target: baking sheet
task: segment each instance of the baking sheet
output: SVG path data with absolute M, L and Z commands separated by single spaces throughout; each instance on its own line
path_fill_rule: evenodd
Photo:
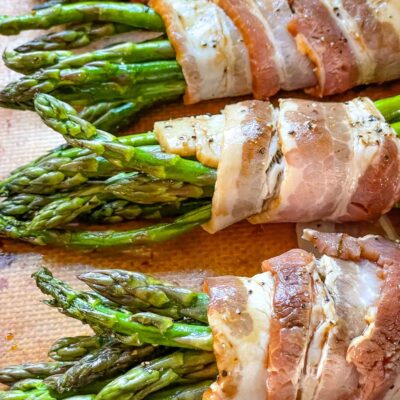
M 75 275 L 93 268 L 122 268 L 141 271 L 162 276 L 170 280 L 193 286 L 200 286 L 206 275 L 225 274 L 251 275 L 259 272 L 261 261 L 296 246 L 295 225 L 289 224 L 259 225 L 255 226 L 242 222 L 215 235 L 210 235 L 200 229 L 195 230 L 185 236 L 158 246 L 146 249 L 142 248 L 128 251 L 112 250 L 91 253 L 73 250 L 35 247 L 27 244 L 0 240 L 0 367 L 15 363 L 46 359 L 46 350 L 53 341 L 62 336 L 83 334 L 90 331 L 80 323 L 64 316 L 39 302 L 43 297 L 29 276 L 41 266 L 49 267 L 56 276 L 82 288 Z M 0 179 L 4 178 L 12 169 L 33 159 L 64 141 L 60 136 L 44 126 L 34 113 L 0 109 Z M 142 114 L 140 121 L 133 125 L 129 132 L 144 132 L 151 129 L 154 121 L 209 112 L 216 113 L 227 104 L 240 99 L 214 101 L 186 107 L 179 103 L 162 106 Z M 358 89 L 336 99 L 347 99 L 359 95 L 368 95 L 375 99 L 400 93 L 400 81 L 380 86 Z M 0 14 L 19 14 L 29 11 L 33 3 L 29 0 L 1 1 Z M 16 37 L 0 37 L 1 52 L 7 47 L 11 48 L 39 34 L 31 31 Z M 0 62 L 0 85 L 2 86 L 18 75 L 10 71 Z M 305 96 L 302 92 L 289 94 L 280 93 L 279 96 Z M 399 212 L 393 214 L 396 221 L 400 220 Z

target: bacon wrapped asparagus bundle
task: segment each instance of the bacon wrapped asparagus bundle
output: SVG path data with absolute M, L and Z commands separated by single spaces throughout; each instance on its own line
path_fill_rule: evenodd
M 81 358 L 69 363 L 73 365 L 59 375 L 52 375 L 50 364 L 22 365 L 0 370 L 0 377 L 7 384 L 15 382 L 10 391 L 0 392 L 0 399 L 63 398 L 75 394 L 94 393 L 93 400 L 130 399 L 241 400 L 247 397 L 253 400 L 276 399 L 292 400 L 397 399 L 400 393 L 399 377 L 400 367 L 400 245 L 373 235 L 357 238 L 344 234 L 305 230 L 303 237 L 318 249 L 318 256 L 296 248 L 262 263 L 263 273 L 250 277 L 225 276 L 205 278 L 205 293 L 182 288 L 140 273 L 117 270 L 87 272 L 79 277 L 97 292 L 87 293 L 76 291 L 43 269 L 34 274 L 38 287 L 52 299 L 47 304 L 58 307 L 64 314 L 90 324 L 93 329 L 102 332 L 104 343 Z M 207 319 L 189 320 L 179 311 L 192 309 L 197 316 L 200 309 Z M 44 381 L 36 379 L 19 380 L 34 370 L 40 368 Z M 71 337 L 58 342 L 62 346 L 69 343 L 80 345 L 86 338 L 78 337 L 74 342 Z
M 290 0 L 213 0 L 151 0 L 148 6 L 118 2 L 82 2 L 51 7 L 28 15 L 16 17 L 1 17 L 0 22 L 0 34 L 14 34 L 26 29 L 51 27 L 63 23 L 91 23 L 100 24 L 98 28 L 74 34 L 74 26 L 58 34 L 37 39 L 36 44 L 28 44 L 21 50 L 54 48 L 59 54 L 47 50 L 21 54 L 13 52 L 5 53 L 5 60 L 11 68 L 29 72 L 44 66 L 49 68 L 10 84 L 2 93 L 1 104 L 8 107 L 30 108 L 33 94 L 39 92 L 51 93 L 79 107 L 101 104 L 110 111 L 101 126 L 121 126 L 129 122 L 139 108 L 130 104 L 139 102 L 136 92 L 141 93 L 132 74 L 137 69 L 146 68 L 155 88 L 147 97 L 146 106 L 162 101 L 174 99 L 183 94 L 187 104 L 215 98 L 253 94 L 256 99 L 266 99 L 281 90 L 305 89 L 314 95 L 323 96 L 341 93 L 357 85 L 390 81 L 400 77 L 400 8 L 396 0 L 372 1 Z M 121 46 L 133 47 L 134 43 L 125 43 L 106 50 L 86 53 L 83 58 L 61 50 L 78 46 L 93 40 L 108 33 L 112 35 L 131 28 L 166 31 L 169 40 L 163 41 L 170 51 L 166 53 L 143 50 L 149 57 L 135 58 L 124 52 Z M 167 69 L 136 65 L 148 60 L 159 61 L 166 59 L 179 62 L 173 66 L 179 70 L 172 76 Z M 88 63 L 102 60 L 117 65 L 99 64 L 92 67 Z M 156 85 L 158 81 L 172 86 L 163 91 Z M 82 73 L 88 78 L 83 81 L 74 79 Z M 120 77 L 125 75 L 129 77 L 125 83 Z
M 53 160 L 52 153 L 18 170 L 0 186 L 9 197 L 0 208 L 3 215 L 0 220 L 1 234 L 35 243 L 92 248 L 133 244 L 149 244 L 174 237 L 202 224 L 211 234 L 247 217 L 251 223 L 284 222 L 307 222 L 322 220 L 341 222 L 374 220 L 391 209 L 400 199 L 400 140 L 396 135 L 396 124 L 391 126 L 380 111 L 392 116 L 398 98 L 382 100 L 374 104 L 369 98 L 358 98 L 345 103 L 322 103 L 306 100 L 284 99 L 276 109 L 268 102 L 253 100 L 227 106 L 220 114 L 184 118 L 156 123 L 153 133 L 139 135 L 136 142 L 133 135 L 119 138 L 98 129 L 78 116 L 73 108 L 48 95 L 41 94 L 36 97 L 36 108 L 45 123 L 63 135 L 69 144 L 83 149 L 73 153 L 70 149 L 56 151 L 57 156 L 67 154 L 66 161 L 70 168 L 63 169 L 63 157 Z M 103 216 L 103 206 L 112 213 L 105 220 L 113 221 L 114 202 L 119 200 L 129 201 L 120 206 L 127 208 L 126 219 L 150 216 L 179 215 L 175 222 L 126 231 L 70 231 L 59 229 L 80 217 L 90 221 L 90 214 Z M 52 182 L 65 189 L 60 193 L 36 196 L 40 188 L 42 172 L 46 177 L 46 187 L 52 187 Z M 115 166 L 115 176 L 96 183 L 96 174 L 111 174 Z M 53 177 L 60 177 L 61 181 L 53 182 Z M 34 185 L 28 177 L 36 177 Z M 135 212 L 131 218 L 128 209 Z M 64 180 L 72 183 L 65 187 Z M 212 207 L 208 202 L 212 195 Z M 80 184 L 76 190 L 75 180 Z M 203 199 L 200 203 L 192 199 Z M 123 218 L 124 212 L 117 214 Z
M 207 279 L 207 288 L 211 297 L 208 314 L 214 338 L 214 349 L 219 369 L 219 377 L 202 399 L 208 400 L 275 399 L 286 400 L 397 399 L 399 395 L 399 378 L 400 326 L 399 322 L 400 278 L 400 245 L 372 235 L 357 239 L 344 234 L 326 234 L 306 229 L 303 236 L 314 244 L 322 255 L 319 259 L 304 250 L 293 250 L 264 262 L 262 267 L 265 272 L 250 279 L 231 276 Z

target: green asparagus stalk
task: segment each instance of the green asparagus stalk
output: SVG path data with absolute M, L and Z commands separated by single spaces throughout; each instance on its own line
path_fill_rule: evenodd
M 197 208 L 202 207 L 208 204 L 209 200 L 192 200 L 162 204 L 147 205 L 147 206 L 140 205 L 123 200 L 115 200 L 106 203 L 88 214 L 83 214 L 82 219 L 93 223 L 110 224 L 133 220 L 138 218 L 149 219 L 159 219 L 167 217 L 175 217 L 190 212 Z
M 186 85 L 183 80 L 172 80 L 170 81 L 151 83 L 141 83 L 134 85 L 122 85 L 112 82 L 104 82 L 90 85 L 74 86 L 70 86 L 57 89 L 52 92 L 53 96 L 58 98 L 62 101 L 67 102 L 76 108 L 80 108 L 108 100 L 114 101 L 121 100 L 141 102 L 145 102 L 150 105 L 162 101 L 177 100 L 184 92 Z M 1 96 L 2 101 L 12 103 L 13 101 L 7 97 Z M 31 100 L 25 102 L 13 102 L 16 104 L 29 105 Z
M 161 17 L 150 8 L 140 3 L 132 3 L 108 2 L 104 1 L 92 2 L 87 2 L 63 5 L 59 5 L 38 11 L 28 15 L 16 16 L 0 16 L 0 33 L 4 35 L 14 35 L 19 33 L 24 30 L 35 29 L 47 29 L 59 25 L 70 23 L 77 23 L 95 21 L 121 23 L 137 28 L 158 31 L 164 31 L 164 25 Z
M 49 229 L 65 225 L 79 217 L 79 215 L 89 212 L 94 208 L 103 203 L 102 201 L 98 196 L 94 195 L 93 196 L 79 197 L 66 197 L 55 200 L 38 211 L 32 221 L 28 222 L 27 227 L 28 231 L 39 231 L 43 229 Z
M 66 50 L 87 46 L 95 40 L 105 37 L 127 32 L 132 31 L 132 27 L 128 25 L 109 22 L 110 23 L 103 23 L 89 22 L 82 24 L 74 25 L 70 26 L 65 30 L 57 32 L 52 32 L 38 37 L 22 45 L 19 46 L 14 50 L 20 53 L 26 53 L 36 51 L 43 51 Z
M 141 43 L 129 42 L 118 44 L 102 49 L 76 55 L 63 59 L 54 66 L 56 68 L 78 68 L 90 63 L 97 61 L 108 61 L 116 63 L 124 63 L 128 64 L 152 61 L 175 60 L 175 52 L 172 46 L 168 40 L 155 40 Z
M 120 131 L 120 130 L 129 126 L 132 122 L 137 113 L 143 109 L 147 108 L 159 103 L 170 102 L 179 99 L 182 93 L 177 93 L 180 89 L 176 88 L 171 94 L 168 90 L 165 94 L 161 94 L 146 96 L 142 96 L 140 95 L 133 99 L 126 101 L 118 101 L 118 104 L 113 107 L 93 121 L 93 123 L 97 128 L 111 133 Z M 181 84 L 181 89 L 184 88 Z
M 112 377 L 121 372 L 125 371 L 133 366 L 153 357 L 157 349 L 150 345 L 133 348 L 114 341 L 112 341 L 98 350 L 85 356 L 78 361 L 62 375 L 50 376 L 45 382 L 47 386 L 58 393 L 62 393 L 85 386 L 108 377 Z
M 189 318 L 206 323 L 208 322 L 207 313 L 209 298 L 205 293 L 179 287 L 141 273 L 121 270 L 95 270 L 80 275 L 79 279 L 85 282 L 89 287 L 103 296 L 115 302 L 136 311 L 149 311 L 170 317 L 176 320 L 185 318 Z
M 58 374 L 62 374 L 72 367 L 73 363 L 71 362 L 46 362 L 42 363 L 34 363 L 11 366 L 4 368 L 0 369 L 0 383 L 8 385 L 13 384 L 16 382 L 27 379 L 41 379 L 46 378 L 52 375 Z
M 65 399 L 86 400 L 89 394 L 89 399 L 93 398 L 92 395 L 97 393 L 112 380 L 99 381 L 80 388 L 77 390 L 70 390 L 67 392 L 61 394 L 49 388 L 43 380 L 33 379 L 26 379 L 26 380 L 18 382 L 10 388 L 12 390 L 1 392 L 0 390 L 0 400 L 50 400 Z
M 101 348 L 109 339 L 105 337 L 96 335 L 94 336 L 87 336 L 65 337 L 58 340 L 51 346 L 48 353 L 49 357 L 56 361 L 64 361 L 62 362 L 76 361 L 89 354 Z
M 127 42 L 115 45 L 102 49 L 79 54 L 75 54 L 70 51 L 37 51 L 29 53 L 19 53 L 15 51 L 5 51 L 3 55 L 4 62 L 9 68 L 21 73 L 28 74 L 32 73 L 46 67 L 54 66 L 56 68 L 80 68 L 86 64 L 98 61 L 110 61 L 116 63 L 125 63 L 129 64 L 150 61 L 171 60 L 175 60 L 175 53 L 173 48 L 168 40 L 155 40 L 142 43 Z
M 86 213 L 82 212 L 79 216 L 82 221 L 88 221 L 100 224 L 108 224 L 134 220 L 138 218 L 149 219 L 159 219 L 167 217 L 175 217 L 186 213 L 200 207 L 207 205 L 210 200 L 195 200 L 179 201 L 164 203 L 159 203 L 148 205 L 139 204 L 124 200 L 105 200 L 100 206 L 90 210 Z M 0 213 L 6 216 L 12 216 L 27 220 L 34 218 L 36 212 L 52 202 L 59 199 L 64 196 L 62 193 L 50 196 L 27 194 L 23 193 L 9 198 L 0 203 Z
M 74 56 L 73 52 L 67 51 L 36 51 L 28 53 L 20 53 L 16 51 L 6 50 L 3 54 L 3 60 L 8 68 L 21 73 L 25 74 L 29 74 L 42 68 L 45 68 L 59 63 L 63 60 Z
M 80 111 L 79 116 L 83 119 L 95 124 L 95 121 L 103 116 L 110 111 L 121 105 L 126 103 L 126 100 L 119 100 L 115 101 L 111 101 L 99 102 L 85 107 Z M 97 128 L 100 129 L 102 128 Z
M 0 214 L 0 237 L 5 237 L 13 239 L 17 239 L 37 245 L 47 245 L 87 249 L 92 249 L 114 247 L 148 245 L 172 239 L 181 235 L 204 223 L 211 218 L 211 206 L 207 205 L 176 218 L 173 222 L 153 225 L 149 227 L 138 229 L 122 231 L 114 231 L 110 230 L 100 231 L 49 230 L 35 231 L 30 231 L 25 222 L 17 220 L 10 216 L 5 216 Z
M 136 172 L 127 173 L 122 172 L 106 180 L 102 189 L 103 193 L 111 195 L 116 198 L 122 199 L 141 204 L 151 204 L 163 202 L 164 203 L 179 201 L 192 198 L 197 199 L 211 196 L 214 188 L 205 186 L 198 186 L 193 184 L 171 180 L 162 180 L 153 178 L 148 175 Z
M 135 314 L 122 309 L 118 310 L 104 305 L 101 298 L 93 297 L 89 294 L 76 291 L 63 282 L 54 278 L 48 270 L 42 269 L 33 275 L 40 290 L 44 293 L 52 297 L 51 305 L 58 307 L 66 314 L 83 322 L 98 326 L 103 329 L 123 337 L 132 345 L 139 346 L 146 344 L 159 345 L 212 351 L 212 337 L 210 328 L 205 326 L 176 323 L 172 319 L 149 313 L 139 313 Z
M 197 161 L 187 160 L 172 154 L 157 154 L 144 151 L 139 148 L 120 144 L 115 136 L 98 130 L 90 123 L 78 117 L 76 111 L 67 104 L 45 94 L 38 94 L 35 99 L 35 106 L 38 113 L 47 125 L 63 135 L 72 146 L 87 148 L 122 168 L 136 169 L 162 179 L 171 179 L 190 183 L 202 186 L 213 186 L 216 179 L 216 171 L 203 165 Z
M 209 388 L 213 381 L 209 380 L 205 380 L 195 384 L 191 384 L 182 386 L 176 386 L 169 389 L 159 391 L 146 397 L 146 400 L 202 400 L 203 395 L 205 391 Z
M 4 215 L 14 216 L 16 217 L 18 216 L 24 219 L 28 219 L 33 216 L 34 212 L 46 205 L 51 201 L 48 197 L 40 195 L 28 194 L 22 193 L 8 198 L 0 203 L 0 212 Z
M 392 127 L 399 137 L 400 137 L 400 121 L 398 122 L 396 122 L 391 125 Z
M 388 123 L 389 122 L 393 122 L 397 121 L 400 117 L 400 94 L 399 96 L 395 96 L 375 101 L 375 105 L 382 114 Z
M 36 93 L 49 93 L 60 87 L 62 88 L 72 86 L 91 85 L 104 82 L 112 82 L 123 87 L 133 86 L 138 83 L 149 82 L 183 80 L 183 75 L 179 64 L 175 61 L 156 61 L 139 64 L 115 64 L 105 61 L 89 64 L 77 69 L 60 69 L 52 68 L 44 70 L 30 76 L 26 76 L 15 82 L 9 84 L 2 92 L 2 97 L 15 102 L 25 102 L 31 100 Z
M 64 225 L 76 219 L 79 215 L 87 213 L 107 201 L 117 198 L 122 199 L 141 204 L 165 203 L 184 200 L 190 198 L 195 198 L 208 197 L 212 192 L 212 188 L 210 189 L 180 182 L 165 180 L 158 180 L 144 174 L 135 172 L 131 173 L 121 173 L 109 179 L 103 183 L 88 185 L 84 186 L 82 190 L 62 196 L 56 195 L 56 199 L 48 204 L 38 211 L 32 220 L 28 225 L 28 229 L 35 231 L 43 229 L 48 229 Z
M 95 155 L 86 149 L 72 148 L 61 146 L 51 151 L 47 154 L 28 164 L 15 170 L 8 178 L 0 182 L 0 194 L 24 193 L 35 194 L 53 194 L 59 191 L 70 190 L 87 182 L 89 178 L 96 178 L 98 179 L 113 176 L 121 170 L 103 158 Z M 145 146 L 158 144 L 154 134 L 150 132 L 148 133 L 124 136 L 117 139 L 122 143 L 132 146 Z
M 121 399 L 128 400 L 133 399 L 138 400 L 143 399 L 152 393 L 169 386 L 187 374 L 202 368 L 207 365 L 214 362 L 214 356 L 212 352 L 187 351 L 178 351 L 170 355 L 164 357 L 136 367 L 116 379 L 103 388 L 97 395 L 97 400 L 104 400 Z
M 31 400 L 35 399 L 46 400 L 53 400 L 54 398 L 49 392 L 46 386 L 42 380 L 34 379 L 28 379 L 30 380 L 21 381 L 21 384 L 11 388 L 12 389 L 8 391 L 0 392 L 0 400 Z

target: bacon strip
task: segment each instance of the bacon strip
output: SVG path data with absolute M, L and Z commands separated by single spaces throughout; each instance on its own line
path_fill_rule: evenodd
M 278 196 L 264 207 L 264 212 L 250 219 L 251 223 L 281 222 L 307 222 L 315 220 L 350 221 L 373 220 L 388 211 L 400 197 L 400 144 L 395 134 L 369 99 L 361 98 L 345 103 L 321 103 L 303 100 L 281 100 L 278 121 L 278 129 L 285 165 Z
M 232 96 L 238 96 L 251 93 L 251 73 L 247 50 L 243 43 L 240 33 L 221 8 L 207 0 L 188 1 L 184 0 L 150 0 L 149 5 L 162 16 L 165 23 L 168 36 L 176 52 L 177 60 L 181 66 L 188 86 L 184 98 L 186 105 L 209 99 Z
M 275 126 L 274 121 L 274 110 L 271 104 L 255 100 L 242 102 L 228 106 L 222 111 L 225 116 L 225 124 L 223 136 L 223 143 L 216 184 L 212 204 L 212 219 L 202 226 L 208 231 L 213 233 L 249 216 L 261 211 L 264 199 L 268 190 L 266 179 L 266 172 L 271 161 L 269 149 Z
M 215 0 L 225 11 L 229 15 L 240 31 L 247 47 L 249 54 L 253 79 L 253 94 L 256 99 L 265 99 L 275 94 L 279 89 L 292 90 L 315 85 L 316 81 L 311 64 L 307 58 L 297 51 L 295 42 L 285 27 L 293 16 L 287 0 L 280 0 L 276 1 L 266 0 Z
M 213 202 L 213 216 L 210 222 L 204 225 L 205 229 L 212 233 L 245 218 L 254 224 L 272 222 L 308 222 L 318 220 L 327 220 L 337 222 L 374 220 L 389 211 L 400 198 L 400 141 L 391 127 L 384 119 L 371 100 L 367 98 L 358 98 L 345 103 L 327 103 L 294 99 L 281 99 L 279 111 L 274 109 L 269 102 L 247 101 L 228 106 L 219 115 L 190 117 L 156 123 L 155 130 L 160 143 L 166 151 L 185 156 L 195 156 L 206 165 L 219 168 Z
M 358 84 L 359 74 L 358 62 L 347 37 L 337 21 L 338 17 L 330 12 L 330 8 L 321 0 L 292 0 L 291 3 L 296 15 L 289 24 L 288 28 L 295 38 L 298 45 L 299 50 L 310 58 L 315 65 L 319 84 L 312 90 L 313 94 L 320 96 L 330 95 L 336 93 L 342 93 Z
M 245 278 L 230 276 L 211 278 L 206 279 L 205 289 L 210 294 L 210 302 L 208 312 L 208 318 L 213 333 L 215 354 L 219 371 L 219 375 L 217 380 L 203 397 L 204 400 L 242 400 L 246 398 L 254 400 L 265 400 L 266 361 L 269 338 L 270 322 L 272 307 L 273 278 L 271 274 L 267 272 L 251 278 Z
M 268 351 L 268 368 L 267 385 L 268 399 L 275 400 L 294 400 L 298 398 L 300 380 L 309 340 L 309 331 L 312 303 L 311 291 L 312 292 L 311 266 L 314 262 L 314 257 L 309 253 L 296 249 L 263 262 L 261 270 L 273 273 L 274 281 L 273 312 L 271 317 L 270 340 Z
M 309 240 L 322 252 L 343 259 L 357 260 L 366 259 L 375 263 L 381 268 L 384 281 L 374 318 L 367 329 L 363 334 L 352 341 L 347 353 L 347 360 L 354 364 L 360 376 L 359 382 L 360 386 L 358 397 L 364 400 L 382 399 L 385 395 L 396 382 L 396 378 L 400 370 L 400 246 L 377 236 L 370 235 L 359 239 L 343 234 L 320 233 L 312 230 L 305 230 L 304 238 Z

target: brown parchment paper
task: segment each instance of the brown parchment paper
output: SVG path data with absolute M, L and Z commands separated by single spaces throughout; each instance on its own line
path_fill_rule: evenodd
M 173 281 L 193 286 L 200 286 L 207 275 L 227 274 L 250 275 L 258 273 L 261 261 L 296 246 L 295 225 L 289 224 L 259 225 L 255 227 L 245 221 L 212 236 L 199 229 L 173 241 L 148 249 L 133 249 L 129 251 L 113 250 L 98 252 L 85 252 L 44 247 L 40 248 L 7 240 L 0 241 L 0 367 L 15 363 L 47 359 L 46 350 L 55 339 L 62 336 L 83 334 L 90 331 L 78 322 L 64 316 L 39 302 L 44 297 L 36 288 L 30 275 L 41 266 L 49 267 L 55 275 L 79 287 L 83 286 L 75 277 L 78 273 L 95 268 L 122 268 L 142 271 L 163 276 Z M 0 179 L 4 178 L 14 168 L 31 160 L 63 142 L 61 137 L 43 125 L 34 113 L 0 109 Z M 186 107 L 179 103 L 161 106 L 142 114 L 141 119 L 131 127 L 130 132 L 143 132 L 151 129 L 154 121 L 188 115 L 219 112 L 226 104 L 234 102 L 239 99 L 229 99 L 204 103 Z M 359 89 L 337 99 L 351 98 L 359 94 L 377 98 L 400 93 L 400 83 L 391 83 L 383 86 Z M 30 11 L 32 0 L 0 1 L 0 14 L 19 14 Z M 16 37 L 0 37 L 0 50 L 13 47 L 39 34 L 31 31 Z M 18 76 L 10 71 L 0 62 L 0 86 Z M 300 92 L 290 96 L 305 96 Z M 282 92 L 279 96 L 288 96 Z

